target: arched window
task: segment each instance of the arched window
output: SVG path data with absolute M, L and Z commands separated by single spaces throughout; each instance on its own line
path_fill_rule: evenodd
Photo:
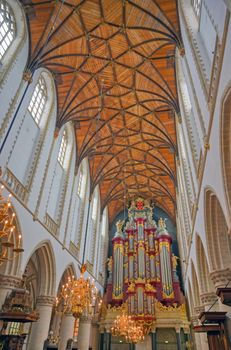
M 83 181 L 83 171 L 81 167 L 80 171 L 77 190 L 77 194 L 80 198 L 81 196 Z
M 0 60 L 2 59 L 10 46 L 14 39 L 16 34 L 16 30 L 15 19 L 13 15 L 13 13 L 10 7 L 5 0 L 0 0 Z
M 67 137 L 66 130 L 64 130 L 62 137 L 62 138 L 61 142 L 58 156 L 58 161 L 59 163 L 63 168 L 64 162 L 67 146 Z
M 87 198 L 88 170 L 88 166 L 87 159 L 84 159 L 79 168 L 79 170 L 75 180 L 76 181 L 75 190 L 75 195 L 73 195 L 72 199 L 74 203 L 73 208 L 73 214 L 71 224 L 71 237 L 70 248 L 74 255 L 79 257 L 80 249 L 81 244 L 83 235 L 83 228 L 85 213 L 88 210 L 85 210 Z
M 64 130 L 62 134 L 61 141 L 59 146 L 59 150 L 57 156 L 55 163 L 54 171 L 51 188 L 47 213 L 51 222 L 53 225 L 52 221 L 57 224 L 58 213 L 59 203 L 58 204 L 61 194 L 62 190 L 62 186 L 66 176 L 66 168 L 64 169 L 65 158 L 68 141 L 67 134 L 66 130 Z
M 12 190 L 21 200 L 26 201 L 28 197 L 31 186 L 33 180 L 33 176 L 45 138 L 50 120 L 49 116 L 54 104 L 54 93 L 47 94 L 47 85 L 52 92 L 52 81 L 49 73 L 45 72 L 46 71 L 40 72 L 38 70 L 34 80 L 35 81 L 34 86 L 31 86 L 31 90 L 28 90 L 28 96 L 31 91 L 31 95 L 28 99 L 28 104 L 26 108 L 21 107 L 18 114 L 21 119 L 21 123 L 15 144 L 13 145 L 13 149 L 8 163 L 6 166 L 7 168 L 4 176 L 5 180 Z M 18 161 L 20 158 L 20 168 L 18 165 Z
M 93 198 L 92 213 L 92 220 L 94 220 L 95 222 L 97 215 L 97 211 L 98 197 L 96 193 L 95 194 Z
M 100 214 L 99 210 L 100 206 L 100 200 L 99 189 L 97 186 L 93 194 L 92 201 L 91 199 L 90 217 L 88 229 L 88 261 L 91 272 L 93 272 L 93 269 L 96 268 L 95 259 L 95 254 L 98 246 L 99 240 L 98 234 L 99 230 L 99 218 Z
M 184 131 L 185 137 L 189 142 L 188 147 L 192 155 L 195 168 L 197 169 L 201 153 L 201 141 L 197 125 L 193 108 L 191 101 L 189 92 L 184 73 L 183 68 L 183 63 L 180 57 L 177 60 L 177 65 L 178 87 L 180 107 L 182 120 L 182 127 L 187 130 Z
M 109 239 L 108 234 L 108 211 L 106 207 L 103 212 L 102 219 L 100 225 L 99 250 L 98 248 L 97 257 L 97 270 L 98 280 L 103 284 L 104 284 L 106 268 L 106 263 L 108 252 L 108 243 Z
M 48 199 L 48 203 L 46 212 L 45 217 L 45 224 L 48 230 L 55 235 L 58 234 L 58 228 L 60 227 L 62 218 L 63 210 L 65 202 L 66 194 L 70 176 L 71 166 L 72 162 L 70 161 L 73 155 L 74 145 L 73 127 L 71 123 L 68 123 L 65 127 L 60 133 L 56 144 L 54 148 L 53 159 L 51 163 L 51 167 L 50 172 L 51 176 L 49 182 L 50 180 L 50 187 Z
M 31 98 L 28 108 L 28 110 L 37 125 L 39 125 L 45 106 L 47 98 L 46 84 L 42 76 L 40 76 L 38 83 L 37 83 Z

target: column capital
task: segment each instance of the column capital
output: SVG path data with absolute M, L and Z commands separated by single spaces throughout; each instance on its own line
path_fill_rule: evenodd
M 211 278 L 215 286 L 215 288 L 224 288 L 230 280 L 231 278 L 231 268 L 227 268 L 225 269 L 217 270 L 210 273 Z
M 80 318 L 80 322 L 83 323 L 91 323 L 92 319 L 92 316 L 88 315 L 86 316 L 81 316 Z
M 73 314 L 70 312 L 65 312 L 64 311 L 63 316 L 68 317 L 73 317 L 74 318 Z
M 0 274 L 0 284 L 1 288 L 6 288 L 11 289 L 16 288 L 20 288 L 21 286 L 22 281 L 21 278 L 14 276 L 8 276 Z
M 202 293 L 200 296 L 201 300 L 204 306 L 205 305 L 211 305 L 217 298 L 216 294 L 213 292 L 209 292 L 205 293 Z
M 49 306 L 53 306 L 55 302 L 55 298 L 54 296 L 44 295 L 40 295 L 42 296 L 38 296 L 37 301 L 37 305 Z

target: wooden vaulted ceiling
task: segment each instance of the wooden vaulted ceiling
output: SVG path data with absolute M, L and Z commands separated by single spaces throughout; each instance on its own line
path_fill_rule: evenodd
M 23 0 L 29 22 L 30 36 L 30 54 L 28 67 L 32 72 L 39 67 L 45 67 L 52 72 L 56 83 L 58 100 L 57 123 L 58 128 L 69 121 L 73 122 L 76 129 L 77 155 L 77 166 L 87 156 L 90 166 L 92 192 L 98 184 L 100 187 L 102 209 L 108 204 L 111 220 L 124 206 L 124 196 L 128 199 L 139 195 L 151 199 L 174 218 L 176 177 L 175 168 L 176 140 L 174 114 L 178 112 L 178 107 L 175 76 L 175 48 L 180 47 L 179 28 L 176 1 L 170 0 Z

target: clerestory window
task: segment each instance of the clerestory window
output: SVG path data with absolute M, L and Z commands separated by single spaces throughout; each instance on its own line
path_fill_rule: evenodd
M 38 82 L 36 85 L 32 96 L 28 107 L 28 110 L 33 118 L 37 125 L 39 125 L 45 106 L 47 100 L 47 96 L 46 85 L 44 79 L 41 77 L 40 77 Z
M 62 137 L 61 143 L 58 156 L 58 161 L 59 163 L 63 168 L 65 157 L 67 145 L 67 137 L 66 130 L 64 130 Z
M 78 186 L 77 191 L 78 196 L 80 197 L 81 193 L 82 186 L 83 180 L 83 173 L 81 169 L 79 176 Z
M 10 7 L 5 0 L 0 0 L 0 60 L 1 60 L 7 51 L 14 39 L 16 35 L 16 24 L 15 19 L 13 15 L 13 13 Z
M 202 0 L 191 0 L 191 3 L 194 11 L 197 18 L 199 18 L 200 15 L 201 5 Z

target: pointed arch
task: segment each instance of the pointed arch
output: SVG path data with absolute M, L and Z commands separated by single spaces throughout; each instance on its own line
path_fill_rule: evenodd
M 210 272 L 227 268 L 231 267 L 231 243 L 230 239 L 228 235 L 228 229 L 224 214 L 219 201 L 215 193 L 212 189 L 208 188 L 205 191 L 205 221 L 206 235 L 208 250 L 208 256 L 210 268 Z
M 62 285 L 68 281 L 68 278 L 72 278 L 74 276 L 75 279 L 77 277 L 76 270 L 73 264 L 74 263 L 72 263 L 68 265 L 65 269 L 59 282 L 58 287 L 57 294 L 59 293 L 62 286 Z
M 200 294 L 204 293 L 213 292 L 214 288 L 209 272 L 210 272 L 209 269 L 208 265 L 205 251 L 204 246 L 199 235 L 197 233 L 196 238 L 196 249 L 197 265 L 199 286 Z
M 28 37 L 27 26 L 27 22 L 26 17 L 21 4 L 17 1 L 11 0 L 1 1 L 1 18 L 4 20 L 1 20 L 1 34 L 0 57 L 1 65 L 6 69 L 6 73 L 19 53 Z M 3 71 L 4 74 L 0 75 L 0 81 L 4 76 L 5 72 Z
M 25 274 L 27 278 L 28 283 L 32 286 L 33 290 L 34 300 L 39 296 L 55 296 L 55 282 L 56 278 L 55 259 L 54 253 L 50 241 L 43 241 L 37 246 L 31 255 L 27 262 L 25 270 Z

